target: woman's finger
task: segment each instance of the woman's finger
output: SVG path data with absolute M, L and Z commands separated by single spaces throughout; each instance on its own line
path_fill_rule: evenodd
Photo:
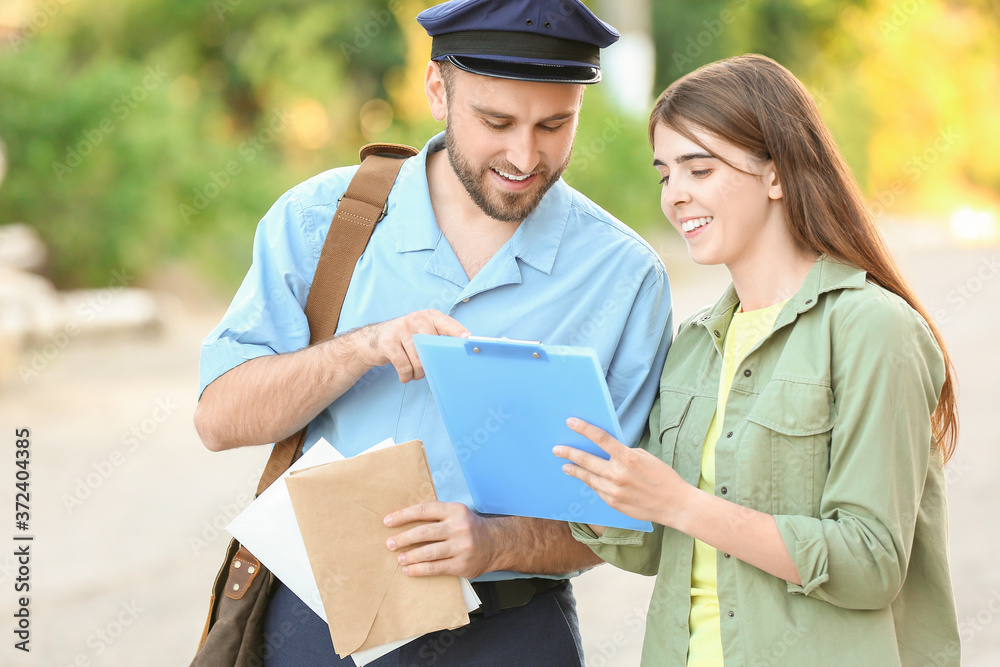
M 625 445 L 621 443 L 610 434 L 601 428 L 576 418 L 570 417 L 566 422 L 568 427 L 578 433 L 586 437 L 592 441 L 613 457 L 617 453 L 624 449 L 628 449 Z
M 566 445 L 560 445 L 553 448 L 553 453 L 557 456 L 568 460 L 580 467 L 593 472 L 599 473 L 608 465 L 608 461 L 585 451 Z

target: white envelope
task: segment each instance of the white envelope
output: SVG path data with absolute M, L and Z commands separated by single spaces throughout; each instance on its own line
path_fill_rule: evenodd
M 305 546 L 301 536 L 285 481 L 286 477 L 292 472 L 340 460 L 346 458 L 322 438 L 311 447 L 280 477 L 234 518 L 226 528 L 247 549 L 323 620 L 327 620 L 317 585 L 313 576 Z M 352 657 L 358 667 L 362 667 L 368 663 L 415 639 L 415 637 L 353 653 Z M 468 580 L 459 578 L 468 612 L 475 610 L 481 603 Z M 361 455 L 395 445 L 392 439 L 387 439 L 366 450 Z

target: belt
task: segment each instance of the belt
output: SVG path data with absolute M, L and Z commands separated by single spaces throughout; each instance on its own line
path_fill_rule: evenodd
M 562 579 L 536 578 L 522 578 L 499 581 L 479 582 L 471 583 L 482 603 L 478 609 L 469 613 L 471 617 L 489 618 L 504 610 L 523 606 L 530 602 L 536 594 L 568 584 L 568 580 Z

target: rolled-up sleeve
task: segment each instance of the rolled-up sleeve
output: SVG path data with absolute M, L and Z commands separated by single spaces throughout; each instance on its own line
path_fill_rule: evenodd
M 662 537 L 662 527 L 655 525 L 653 533 L 647 533 L 608 527 L 600 537 L 586 524 L 570 523 L 572 536 L 578 541 L 590 547 L 595 554 L 607 562 L 621 569 L 648 576 L 656 575 L 658 571 Z
M 653 523 L 653 532 L 648 533 L 611 527 L 606 528 L 600 537 L 587 524 L 577 523 L 569 523 L 571 533 L 576 540 L 590 547 L 595 554 L 607 562 L 621 569 L 648 576 L 656 575 L 659 568 L 663 537 L 663 526 Z M 660 400 L 658 396 L 652 406 L 648 419 L 648 425 L 638 446 L 657 455 L 658 451 L 656 440 L 650 436 L 651 432 L 659 433 L 660 419 Z
M 936 406 L 944 376 L 943 357 L 926 323 L 902 301 L 880 293 L 832 320 L 832 384 L 835 415 L 830 448 L 830 467 L 821 498 L 819 516 L 781 515 L 775 517 L 779 531 L 800 575 L 802 585 L 788 584 L 789 593 L 811 596 L 841 607 L 853 609 L 880 609 L 892 604 L 905 579 L 924 484 L 932 451 L 931 416 Z
M 315 226 L 313 216 L 302 209 L 297 193 L 302 185 L 278 199 L 258 225 L 254 239 L 252 264 L 225 315 L 202 344 L 199 371 L 199 396 L 210 383 L 236 366 L 257 357 L 294 351 L 305 347 L 309 342 L 309 329 L 304 307 L 322 247 L 322 238 Z

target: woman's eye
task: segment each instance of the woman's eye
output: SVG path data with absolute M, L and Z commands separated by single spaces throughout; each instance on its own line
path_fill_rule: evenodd
M 703 170 L 692 170 L 691 173 L 694 176 L 698 178 L 703 178 L 708 176 L 713 171 L 710 169 L 705 169 Z
M 659 183 L 660 185 L 664 185 L 668 183 L 669 179 L 669 175 L 665 175 L 659 179 Z

